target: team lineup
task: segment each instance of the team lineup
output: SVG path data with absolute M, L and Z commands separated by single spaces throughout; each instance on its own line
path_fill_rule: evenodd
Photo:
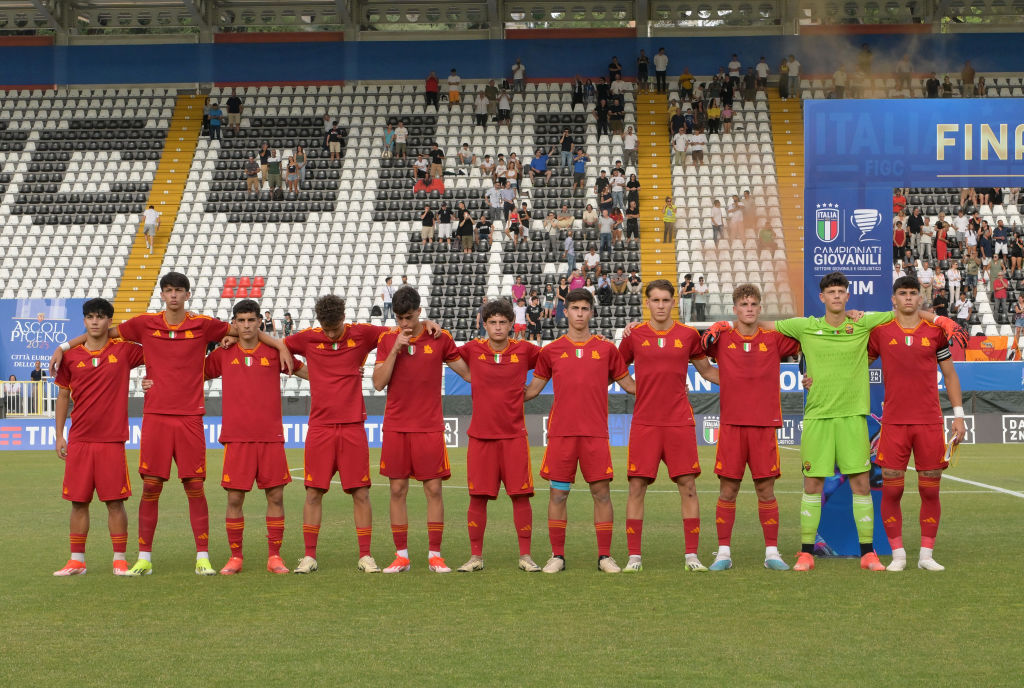
M 792 570 L 811 571 L 825 479 L 838 471 L 850 479 L 862 569 L 900 571 L 906 567 L 900 503 L 911 453 L 919 476 L 921 539 L 918 567 L 942 571 L 932 555 L 940 516 L 939 485 L 949 455 L 935 371 L 941 369 L 954 417 L 950 446 L 965 436 L 960 388 L 948 345 L 966 336 L 954 321 L 921 310 L 920 284 L 906 276 L 893 283 L 893 312 L 848 312 L 849 284 L 841 273 L 826 275 L 819 284 L 825 315 L 763 323 L 759 288 L 739 284 L 733 294 L 734 321 L 716 323 L 703 334 L 672 319 L 678 298 L 671 282 L 656 279 L 644 287 L 651 320 L 628 327 L 619 346 L 589 331 L 595 297 L 585 289 L 572 290 L 565 301 L 569 332 L 543 347 L 512 337 L 513 306 L 503 298 L 486 302 L 480 318 L 487 335 L 460 346 L 437 323 L 421 319 L 420 296 L 409 286 L 396 290 L 392 303 L 396 328 L 345 322 L 345 300 L 330 294 L 316 300 L 318 325 L 278 340 L 260 331 L 260 305 L 251 299 L 235 303 L 230 324 L 186 311 L 191 286 L 186 276 L 172 271 L 159 280 L 164 312 L 139 315 L 113 326 L 114 307 L 101 298 L 83 304 L 85 333 L 56 350 L 51 361 L 58 388 L 56 453 L 65 463 L 62 497 L 71 503 L 69 561 L 55 576 L 83 575 L 92 494 L 107 505 L 114 575 L 139 576 L 153 573 L 153 547 L 162 490 L 175 464 L 186 495 L 196 551 L 195 573 L 217 575 L 209 556 L 209 511 L 205 494 L 204 381 L 222 378 L 223 487 L 227 494 L 225 525 L 231 556 L 219 573 L 237 574 L 243 569 L 244 499 L 254 485 L 266 493 L 267 570 L 278 575 L 290 572 L 281 554 L 285 523 L 283 489 L 292 479 L 283 445 L 281 372 L 309 380 L 311 405 L 304 454 L 303 553 L 293 573 L 316 572 L 323 498 L 336 478 L 352 500 L 360 572 L 400 573 L 411 569 L 406 500 L 411 478 L 421 483 L 426 500 L 429 571 L 451 572 L 441 552 L 445 520 L 442 485 L 451 475 L 444 437 L 442 370 L 445 364 L 470 383 L 473 407 L 467 456 L 469 558 L 457 571 L 481 571 L 488 504 L 503 486 L 511 501 L 521 571 L 555 573 L 565 569 L 567 499 L 580 472 L 593 498 L 598 569 L 604 573 L 641 572 L 645 495 L 663 462 L 680 495 L 685 571 L 721 571 L 732 567 L 730 544 L 741 480 L 749 466 L 765 543 L 764 567 L 789 570 L 778 549 L 780 510 L 773 487 L 781 473 L 776 431 L 782 425 L 779 374 L 781 360 L 802 353 L 807 369 L 802 458 L 804 483 L 800 506 L 801 547 Z M 695 479 L 702 473 L 685 375 L 689 364 L 720 388 L 721 424 L 714 469 L 721 485 L 714 513 L 719 547 L 708 568 L 699 560 L 701 521 Z M 376 349 L 372 385 L 387 392 L 379 473 L 390 481 L 389 518 L 395 552 L 393 561 L 382 569 L 371 554 L 370 468 L 362 387 L 363 366 Z M 625 530 L 629 557 L 622 568 L 610 554 L 615 518 L 609 487 L 614 475 L 608 437 L 608 386 L 614 381 L 636 398 L 629 436 Z M 531 558 L 534 486 L 523 404 L 541 394 L 550 380 L 554 390 L 540 475 L 550 483 L 547 517 L 551 556 L 542 567 Z M 143 484 L 138 515 L 138 560 L 129 568 L 126 557 L 128 524 L 125 502 L 132 494 L 125 454 L 130 370 L 146 365 L 139 471 Z M 884 566 L 873 549 L 874 512 L 869 483 L 869 360 L 880 358 L 886 393 L 877 461 L 883 476 L 881 516 L 894 557 Z

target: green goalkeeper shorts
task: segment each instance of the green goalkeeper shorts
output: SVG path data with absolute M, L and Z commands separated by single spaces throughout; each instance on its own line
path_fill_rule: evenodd
M 808 477 L 831 477 L 837 467 L 842 474 L 849 475 L 862 473 L 870 469 L 870 444 L 865 417 L 858 415 L 823 419 L 805 419 L 803 425 L 801 448 L 803 474 Z

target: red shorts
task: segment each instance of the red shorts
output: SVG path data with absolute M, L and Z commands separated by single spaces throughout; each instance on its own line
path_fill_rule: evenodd
M 608 437 L 576 436 L 555 436 L 549 438 L 541 468 L 540 476 L 550 481 L 574 483 L 578 465 L 584 479 L 588 483 L 614 479 Z
M 75 502 L 90 502 L 94 491 L 100 500 L 106 502 L 127 499 L 131 494 L 131 490 L 126 461 L 124 442 L 103 443 L 83 442 L 72 442 L 68 444 L 62 492 L 63 499 Z
M 941 423 L 934 424 L 900 425 L 883 423 L 879 440 L 877 463 L 881 468 L 904 471 L 908 468 L 911 452 L 914 457 L 915 471 L 941 470 L 947 468 L 949 464 L 944 461 L 945 453 L 945 437 L 944 428 Z
M 521 333 L 526 331 L 527 329 L 527 325 L 525 324 L 514 324 L 514 328 L 513 328 L 515 333 Z
M 227 442 L 225 448 L 221 486 L 226 489 L 251 491 L 254 480 L 259 488 L 264 490 L 290 483 L 292 479 L 289 470 L 283 442 Z
M 165 480 L 169 479 L 172 459 L 177 466 L 179 479 L 200 478 L 206 480 L 206 447 L 202 415 L 194 415 L 144 414 L 141 433 L 139 473 L 144 476 L 152 476 Z
M 446 480 L 451 476 L 450 466 L 443 431 L 431 432 L 404 432 L 383 430 L 380 466 L 380 474 L 388 478 L 401 479 L 413 477 L 420 482 L 438 478 Z
M 780 464 L 777 437 L 777 427 L 751 426 L 721 424 L 717 447 L 714 474 L 730 479 L 742 480 L 747 465 L 749 465 L 752 478 L 756 480 L 780 475 Z
M 633 424 L 631 428 L 628 449 L 628 477 L 647 477 L 652 483 L 656 479 L 660 463 L 664 461 L 670 478 L 674 481 L 680 476 L 689 475 L 699 476 L 701 472 L 697 452 L 695 426 L 656 426 Z
M 363 422 L 309 426 L 305 442 L 304 461 L 305 486 L 328 491 L 334 474 L 338 473 L 342 488 L 346 492 L 351 492 L 357 489 L 370 486 L 368 445 Z
M 467 455 L 467 476 L 469 495 L 497 498 L 500 483 L 504 483 L 506 494 L 511 496 L 534 495 L 534 488 L 528 441 L 526 436 L 512 438 L 496 439 L 479 439 L 470 437 Z

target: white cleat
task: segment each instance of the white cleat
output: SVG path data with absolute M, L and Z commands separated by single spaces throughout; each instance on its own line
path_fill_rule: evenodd
M 304 556 L 298 563 L 293 570 L 293 573 L 298 574 L 308 574 L 318 570 L 317 560 L 309 556 Z
M 357 563 L 357 570 L 367 573 L 380 573 L 381 569 L 380 568 L 372 556 L 367 555 L 360 558 Z
M 611 556 L 604 556 L 599 558 L 598 565 L 598 570 L 607 573 L 621 573 L 621 568 Z
M 552 556 L 546 563 L 542 570 L 545 573 L 554 574 L 562 571 L 567 567 L 563 557 L 556 556 Z
M 930 571 L 944 571 L 946 568 L 931 558 L 927 559 L 920 559 L 918 563 L 918 568 Z
M 521 555 L 519 559 L 518 566 L 519 569 L 526 572 L 540 572 L 542 569 L 532 558 L 529 554 L 525 555 Z
M 458 572 L 472 572 L 484 570 L 484 563 L 482 557 L 477 555 L 471 555 L 470 559 L 457 569 Z
M 894 558 L 891 562 L 886 568 L 886 571 L 904 571 L 906 567 L 906 559 Z
M 637 573 L 643 571 L 643 568 L 641 556 L 637 555 L 630 555 L 626 564 L 623 568 L 623 572 L 630 573 Z

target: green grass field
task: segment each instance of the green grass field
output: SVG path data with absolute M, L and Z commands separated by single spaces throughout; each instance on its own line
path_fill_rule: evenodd
M 326 497 L 318 573 L 308 576 L 272 576 L 263 569 L 266 551 L 262 494 L 254 493 L 247 504 L 246 570 L 236 577 L 196 577 L 184 495 L 176 482 L 164 489 L 152 577 L 126 580 L 110 575 L 105 509 L 94 502 L 86 576 L 60 580 L 49 575 L 67 560 L 67 504 L 58 497 L 63 464 L 50 452 L 0 453 L 0 549 L 6 569 L 0 580 L 0 685 L 146 686 L 323 685 L 748 685 L 1020 685 L 1023 662 L 1020 648 L 1024 614 L 1021 592 L 1024 498 L 946 479 L 936 558 L 948 568 L 939 574 L 910 569 L 901 575 L 861 572 L 855 560 L 821 560 L 810 575 L 762 569 L 763 542 L 749 483 L 740 498 L 733 544 L 734 570 L 694 575 L 681 569 L 682 538 L 677 494 L 662 474 L 647 499 L 644 572 L 635 576 L 598 574 L 589 494 L 579 487 L 571 496 L 565 573 L 555 576 L 519 572 L 510 504 L 504 496 L 491 505 L 485 549 L 486 571 L 474 574 L 435 575 L 427 572 L 423 493 L 410 491 L 410 541 L 414 570 L 398 576 L 358 574 L 350 500 L 337 488 Z M 1024 484 L 1019 447 L 990 445 L 964 448 L 953 476 L 1021 492 Z M 464 452 L 454 451 L 446 505 L 445 555 L 453 569 L 468 557 Z M 783 478 L 777 485 L 782 513 L 781 550 L 790 564 L 798 547 L 798 453 L 786 451 Z M 287 488 L 284 558 L 291 567 L 301 555 L 301 481 Z M 708 472 L 698 481 L 702 503 L 702 560 L 712 560 L 717 480 Z M 207 490 L 211 508 L 211 556 L 216 567 L 223 565 L 228 551 L 223 528 L 224 493 L 212 479 Z M 385 488 L 371 489 L 375 516 L 373 554 L 385 566 L 392 555 Z M 918 537 L 916 478 L 908 476 L 903 522 L 912 565 Z M 534 557 L 541 563 L 548 557 L 545 489 L 535 497 Z M 624 564 L 625 479 L 613 482 L 616 522 L 613 554 Z M 129 504 L 129 564 L 134 560 L 139 484 Z M 219 475 L 221 452 L 209 452 L 210 476 Z M 615 450 L 619 476 L 624 476 L 624 450 Z M 301 466 L 301 451 L 292 451 L 292 466 Z

